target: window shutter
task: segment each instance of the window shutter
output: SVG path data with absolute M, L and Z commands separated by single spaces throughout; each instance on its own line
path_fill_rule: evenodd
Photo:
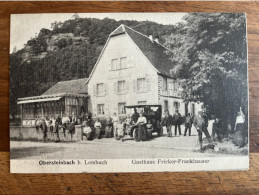
M 117 82 L 114 82 L 114 93 L 117 94 Z
M 105 93 L 107 96 L 108 92 L 108 83 L 105 83 Z
M 97 86 L 95 83 L 93 86 L 93 95 L 96 96 L 97 94 L 96 95 L 97 91 L 96 92 L 97 88 L 96 90 Z
M 133 80 L 133 92 L 136 92 L 137 90 L 137 80 Z

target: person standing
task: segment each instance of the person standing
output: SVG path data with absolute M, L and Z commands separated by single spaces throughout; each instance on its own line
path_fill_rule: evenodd
M 96 121 L 94 125 L 95 131 L 95 137 L 98 139 L 100 139 L 101 129 L 102 126 L 98 119 L 96 119 Z
M 242 109 L 240 106 L 240 110 L 237 114 L 235 125 L 234 131 L 236 131 L 243 130 L 243 126 L 245 122 L 245 117 L 242 111 Z
M 51 116 L 49 121 L 50 127 L 49 126 L 51 139 L 53 139 L 54 135 L 53 131 L 54 131 L 55 120 L 53 116 Z
M 55 130 L 54 131 L 55 135 L 56 139 L 55 137 L 55 142 L 60 142 L 59 132 L 59 128 L 60 128 L 62 124 L 62 120 L 60 116 L 61 115 L 57 115 L 55 121 Z
M 124 127 L 122 126 L 124 126 L 122 122 L 120 121 L 122 120 L 119 120 L 116 126 L 116 137 L 115 138 L 118 142 L 118 140 L 122 140 L 124 135 Z
M 36 131 L 38 134 L 40 127 L 41 123 L 40 116 L 37 116 L 37 119 L 35 121 Z
M 202 133 L 203 131 L 206 137 L 207 137 L 209 141 L 211 141 L 211 137 L 207 129 L 208 125 L 208 119 L 206 115 L 206 114 L 201 111 L 199 111 L 197 116 L 194 117 L 193 125 L 194 125 L 198 132 L 198 136 L 200 147 L 200 151 L 203 152 L 202 141 Z
M 172 137 L 172 132 L 171 128 L 173 123 L 173 119 L 172 115 L 170 115 L 169 111 L 165 111 L 165 116 L 161 123 L 162 123 L 163 126 L 166 126 L 168 137 Z
M 241 148 L 242 147 L 243 147 L 247 144 L 248 134 L 247 127 L 245 125 L 245 116 L 242 111 L 242 110 L 241 106 L 240 109 L 237 115 L 235 125 L 234 131 L 235 131 L 234 139 L 234 143 Z
M 191 113 L 188 113 L 185 120 L 185 129 L 184 136 L 186 136 L 188 129 L 189 131 L 189 136 L 191 136 L 191 132 L 192 122 L 192 118 L 190 114 Z
M 108 116 L 106 119 L 105 135 L 106 138 L 111 138 L 112 136 L 112 126 L 113 126 L 111 117 Z
M 177 134 L 177 126 L 179 130 L 179 135 L 181 135 L 181 126 L 180 128 L 181 122 L 181 115 L 177 109 L 174 115 L 173 114 L 173 119 L 175 127 L 175 137 Z
M 81 115 L 82 124 L 86 119 L 86 114 L 82 108 Z
M 48 128 L 44 117 L 42 117 L 42 118 L 41 122 L 42 120 L 40 127 L 42 131 L 43 135 L 43 142 L 46 142 L 47 136 L 47 128 Z
M 89 112 L 87 115 L 86 119 L 90 127 L 94 127 L 93 126 L 92 113 Z
M 143 116 L 143 112 L 140 112 L 140 115 L 136 123 L 138 126 L 137 140 L 135 141 L 143 141 L 146 136 L 146 131 L 145 124 L 147 124 L 147 120 L 145 116 Z
M 117 125 L 119 121 L 119 119 L 116 113 L 115 112 L 112 118 L 113 130 L 114 138 L 118 137 L 117 136 Z
M 134 108 L 134 113 L 133 113 L 131 118 L 132 118 L 133 123 L 137 123 L 137 121 L 140 115 L 138 114 L 140 113 L 138 113 L 136 108 Z

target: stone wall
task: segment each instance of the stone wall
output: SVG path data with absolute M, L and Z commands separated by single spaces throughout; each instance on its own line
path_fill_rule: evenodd
M 10 126 L 10 139 L 13 140 L 20 140 L 39 141 L 43 141 L 43 133 L 40 128 L 38 131 L 34 126 Z M 82 140 L 82 130 L 81 125 L 76 125 L 75 133 L 73 136 L 73 141 L 78 141 Z M 68 133 L 65 137 L 62 129 L 60 129 L 59 132 L 59 136 L 61 141 L 70 141 L 71 136 Z M 48 141 L 55 141 L 56 136 L 54 136 L 48 129 L 47 136 Z

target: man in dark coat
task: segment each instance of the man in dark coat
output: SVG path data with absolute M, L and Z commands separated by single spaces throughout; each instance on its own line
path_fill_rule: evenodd
M 191 132 L 192 122 L 192 118 L 190 114 L 191 113 L 188 113 L 185 120 L 185 129 L 184 136 L 186 136 L 188 129 L 189 131 L 189 136 L 191 136 Z
M 47 138 L 47 125 L 44 117 L 43 116 L 42 121 L 40 125 L 41 131 L 42 129 L 43 137 L 43 142 L 45 142 Z
M 203 131 L 206 137 L 207 137 L 210 142 L 211 142 L 211 137 L 207 129 L 208 125 L 208 118 L 205 112 L 199 111 L 197 116 L 195 116 L 193 123 L 193 124 L 197 130 L 198 132 L 199 141 L 200 147 L 200 151 L 203 152 L 202 141 L 202 133 Z
M 181 115 L 178 111 L 177 109 L 174 115 L 173 114 L 173 119 L 175 127 L 175 137 L 177 134 L 177 126 L 179 130 L 179 135 L 181 135 L 181 126 L 180 128 L 181 122 Z
M 72 122 L 69 124 L 68 125 L 66 128 L 66 129 L 70 135 L 71 137 L 71 142 L 73 137 L 73 136 L 75 133 L 75 126 L 74 122 Z
M 167 131 L 168 135 L 168 137 L 172 137 L 172 132 L 171 127 L 173 123 L 173 118 L 169 113 L 169 111 L 166 111 L 165 114 L 165 116 L 161 123 L 162 123 L 163 126 L 166 126 Z
M 138 113 L 136 108 L 134 108 L 134 112 L 131 117 L 132 121 L 135 123 L 136 123 L 140 115 L 138 114 L 140 113 Z
M 59 131 L 59 129 L 62 124 L 62 120 L 60 116 L 61 115 L 57 115 L 56 117 L 55 124 L 55 128 L 54 132 L 56 135 L 56 140 L 54 141 L 59 142 L 60 142 Z

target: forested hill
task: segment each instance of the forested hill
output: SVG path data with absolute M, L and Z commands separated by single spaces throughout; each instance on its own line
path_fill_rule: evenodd
M 152 35 L 159 38 L 159 41 L 164 42 L 163 37 L 170 34 L 174 31 L 174 26 L 164 25 L 146 21 L 145 22 L 131 21 L 126 20 L 118 21 L 112 19 L 106 18 L 102 20 L 93 18 L 77 18 L 75 19 L 68 20 L 63 23 L 59 22 L 52 23 L 52 30 L 45 29 L 41 29 L 37 37 L 28 41 L 24 48 L 10 55 L 10 99 L 11 107 L 16 104 L 17 98 L 22 97 L 40 95 L 54 84 L 59 81 L 88 77 L 110 33 L 116 29 L 120 24 L 124 24 L 146 35 Z M 11 110 L 16 110 L 15 108 L 11 108 Z

